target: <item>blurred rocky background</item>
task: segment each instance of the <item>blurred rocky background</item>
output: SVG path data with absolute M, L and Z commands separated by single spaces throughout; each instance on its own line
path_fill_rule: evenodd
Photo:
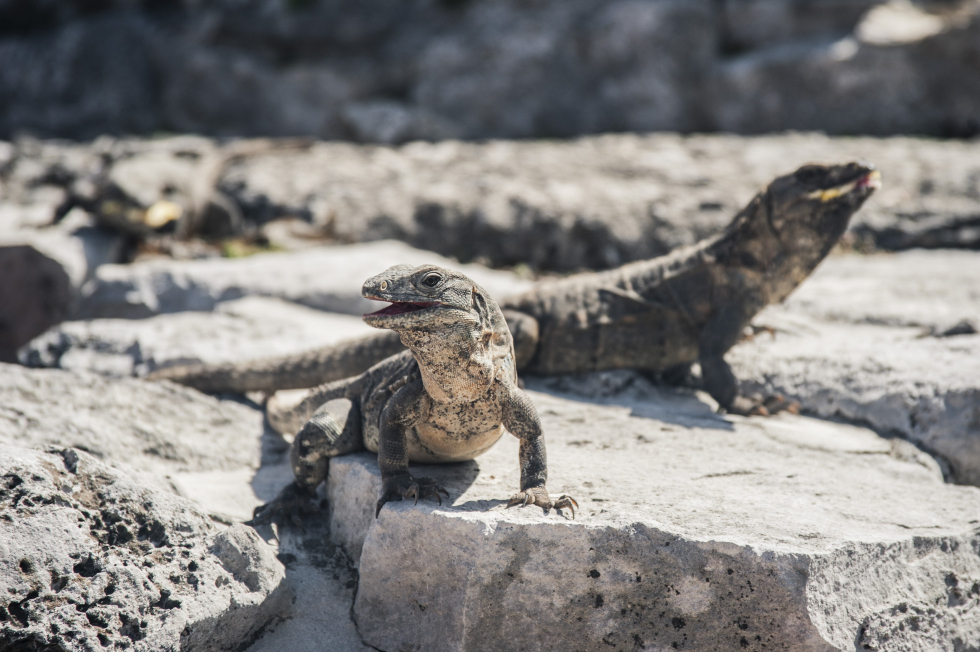
M 25 130 L 44 136 L 89 138 L 105 133 L 191 132 L 217 136 L 296 136 L 390 143 L 416 139 L 566 137 L 589 133 L 648 130 L 762 132 L 791 129 L 820 130 L 835 134 L 917 134 L 962 138 L 980 132 L 980 5 L 974 0 L 565 0 L 220 0 L 1 0 L 0 5 L 0 138 Z

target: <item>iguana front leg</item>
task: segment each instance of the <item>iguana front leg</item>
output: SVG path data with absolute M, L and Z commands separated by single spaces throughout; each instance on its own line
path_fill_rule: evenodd
M 501 385 L 500 396 L 503 425 L 520 440 L 519 456 L 521 472 L 520 492 L 510 498 L 508 506 L 534 504 L 547 509 L 555 508 L 556 510 L 569 509 L 574 519 L 574 508 L 579 506 L 573 497 L 563 495 L 553 502 L 546 488 L 547 474 L 546 448 L 541 424 L 536 409 L 526 393 L 508 381 Z
M 427 417 L 431 399 L 425 391 L 422 379 L 417 379 L 398 390 L 388 402 L 381 416 L 379 439 L 378 461 L 382 479 L 382 484 L 376 508 L 376 519 L 385 503 L 393 500 L 400 501 L 405 498 L 414 498 L 416 503 L 420 498 L 435 497 L 441 506 L 440 492 L 449 498 L 449 492 L 432 478 L 414 478 L 408 471 L 408 458 L 406 430 Z
M 742 336 L 742 325 L 748 322 L 744 315 L 745 304 L 730 303 L 716 312 L 704 327 L 699 340 L 699 361 L 701 369 L 703 387 L 727 412 L 744 416 L 753 415 L 766 416 L 784 410 L 798 413 L 799 405 L 787 400 L 779 395 L 750 398 L 740 394 L 738 380 L 723 356 Z

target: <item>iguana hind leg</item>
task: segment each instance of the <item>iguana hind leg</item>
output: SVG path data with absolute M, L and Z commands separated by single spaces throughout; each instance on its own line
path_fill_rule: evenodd
M 330 457 L 351 453 L 362 449 L 361 421 L 358 407 L 355 402 L 345 398 L 338 398 L 323 404 L 297 434 L 290 449 L 290 458 L 294 479 L 274 500 L 255 509 L 249 524 L 258 525 L 273 522 L 280 523 L 286 518 L 299 525 L 303 515 L 318 511 L 315 499 L 317 486 L 326 479 Z

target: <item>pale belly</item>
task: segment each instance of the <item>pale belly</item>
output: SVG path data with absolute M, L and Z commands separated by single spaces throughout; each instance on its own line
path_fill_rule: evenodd
M 410 461 L 417 462 L 451 462 L 471 460 L 485 452 L 494 445 L 504 432 L 499 405 L 494 401 L 488 399 L 467 404 L 444 404 L 434 403 L 430 409 L 429 418 L 424 422 L 418 424 L 406 434 Z

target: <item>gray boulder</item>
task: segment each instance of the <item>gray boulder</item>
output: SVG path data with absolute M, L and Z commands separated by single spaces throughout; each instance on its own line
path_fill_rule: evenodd
M 44 452 L 7 446 L 0 454 L 0 500 L 4 519 L 0 547 L 0 610 L 0 648 L 21 650 L 34 649 L 98 650 L 109 646 L 140 650 L 230 650 L 240 648 L 287 608 L 293 598 L 283 581 L 283 569 L 270 549 L 252 529 L 241 525 L 222 530 L 189 501 L 149 488 L 81 451 L 56 447 Z
M 353 616 L 366 643 L 381 649 L 474 650 L 647 648 L 831 650 L 835 649 L 952 650 L 980 642 L 980 623 L 973 607 L 980 602 L 980 563 L 973 551 L 980 490 L 944 484 L 935 463 L 901 440 L 884 440 L 867 429 L 789 415 L 767 418 L 721 418 L 696 397 L 657 390 L 627 371 L 576 380 L 593 397 L 598 388 L 609 388 L 601 399 L 533 393 L 549 442 L 550 492 L 574 495 L 581 506 L 574 520 L 534 508 L 504 508 L 519 479 L 517 441 L 509 436 L 474 463 L 425 467 L 414 472 L 439 478 L 451 492 L 451 502 L 390 503 L 373 519 L 379 479 L 375 457 L 362 453 L 332 460 L 328 484 L 332 536 L 358 559 L 359 582 Z

